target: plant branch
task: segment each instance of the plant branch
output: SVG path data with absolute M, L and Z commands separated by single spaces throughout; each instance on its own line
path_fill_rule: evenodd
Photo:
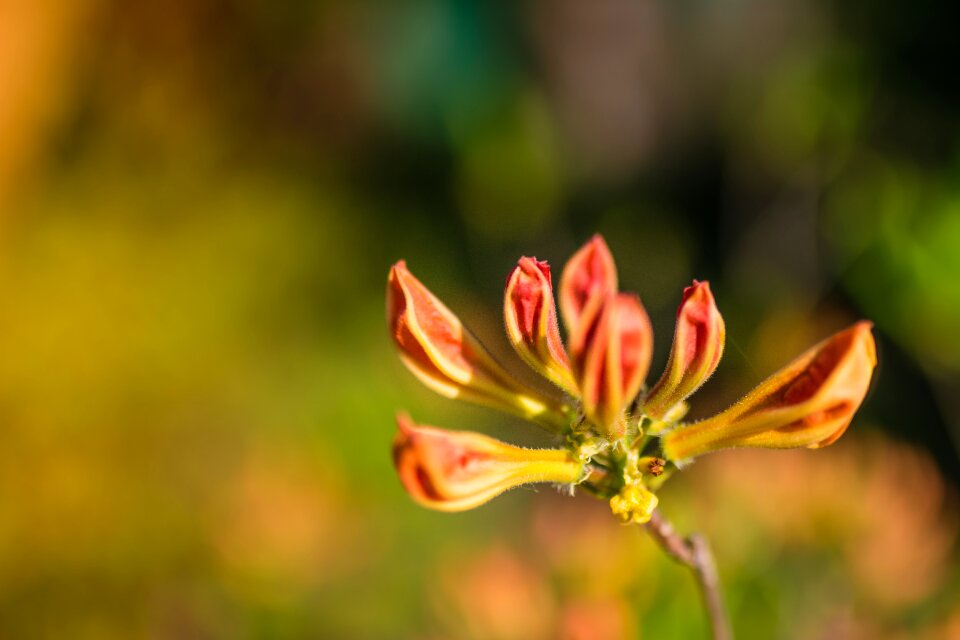
M 691 568 L 694 573 L 706 608 L 713 640 L 733 640 L 732 631 L 723 602 L 718 574 L 714 560 L 706 539 L 701 534 L 694 534 L 685 538 L 676 533 L 672 525 L 656 510 L 646 525 L 647 531 L 657 544 L 674 560 Z

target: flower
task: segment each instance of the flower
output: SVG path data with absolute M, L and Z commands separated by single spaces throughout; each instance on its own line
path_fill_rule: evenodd
M 695 281 L 684 290 L 682 300 L 677 312 L 677 318 L 673 344 L 666 370 L 644 401 L 644 411 L 652 417 L 659 419 L 694 392 L 710 377 L 717 367 L 723 353 L 725 337 L 725 325 L 716 305 L 708 283 Z
M 647 314 L 638 298 L 629 294 L 618 294 L 605 301 L 600 312 L 590 324 L 583 341 L 573 353 L 584 413 L 597 425 L 604 436 L 623 436 L 626 428 L 624 408 L 635 398 L 643 383 L 649 366 L 652 349 L 652 332 Z
M 465 329 L 457 317 L 409 272 L 404 261 L 400 261 L 391 268 L 388 280 L 387 299 L 388 323 L 404 364 L 426 385 L 442 395 L 491 406 L 552 427 L 562 426 L 565 421 L 560 410 L 552 400 L 525 388 L 500 366 L 470 332 Z
M 815 448 L 829 445 L 842 435 L 867 393 L 877 360 L 870 322 L 861 321 L 810 349 L 725 411 L 711 418 L 688 424 L 681 422 L 688 398 L 714 373 L 724 350 L 725 326 L 707 282 L 695 282 L 684 290 L 678 310 L 673 344 L 665 371 L 651 389 L 643 390 L 652 355 L 652 325 L 638 296 L 619 292 L 616 266 L 604 239 L 597 234 L 575 253 L 563 269 L 559 289 L 560 316 L 567 334 L 566 349 L 560 333 L 549 265 L 532 257 L 522 257 L 507 279 L 503 315 L 509 340 L 520 358 L 559 389 L 562 399 L 529 388 L 512 377 L 400 260 L 390 271 L 387 293 L 388 323 L 403 363 L 428 386 L 443 395 L 483 404 L 532 420 L 563 439 L 561 449 L 521 449 L 478 434 L 417 426 L 402 416 L 394 446 L 394 462 L 405 489 L 419 504 L 446 512 L 477 507 L 505 490 L 531 482 L 550 482 L 582 489 L 609 501 L 612 512 L 624 522 L 646 523 L 659 502 L 655 491 L 689 459 L 728 447 Z
M 613 258 L 603 238 L 596 234 L 589 242 L 571 257 L 564 269 L 560 286 L 560 300 L 561 312 L 574 350 L 576 350 L 586 338 L 585 334 L 600 311 L 605 301 L 617 291 L 617 274 Z
M 505 323 L 509 339 L 515 350 L 531 367 L 569 393 L 576 395 L 578 390 L 559 332 L 553 295 L 550 269 L 548 263 L 524 256 L 509 277 L 505 293 L 504 308 Z
M 679 460 L 730 447 L 794 448 L 799 447 L 818 448 L 831 444 L 843 434 L 866 394 L 876 362 L 876 353 L 870 322 L 861 321 L 813 347 L 765 381 L 732 407 L 709 419 L 673 430 L 663 436 L 663 452 L 670 459 Z
M 506 490 L 530 482 L 574 483 L 580 478 L 585 464 L 571 458 L 567 450 L 535 450 L 516 447 L 476 433 L 448 431 L 414 424 L 407 416 L 400 415 L 397 420 L 399 429 L 393 444 L 393 459 L 402 483 L 409 494 L 422 505 L 442 511 L 461 511 L 480 505 Z

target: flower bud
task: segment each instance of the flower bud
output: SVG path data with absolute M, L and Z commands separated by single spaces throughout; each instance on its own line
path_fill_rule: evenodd
M 666 433 L 661 440 L 665 457 L 675 461 L 730 447 L 792 448 L 797 447 L 819 448 L 831 444 L 842 435 L 867 392 L 876 362 L 876 352 L 870 322 L 862 321 L 815 346 L 757 387 L 738 403 L 716 416 Z
M 686 288 L 678 310 L 673 345 L 666 368 L 661 378 L 647 396 L 644 405 L 644 412 L 655 419 L 660 419 L 676 405 L 696 391 L 715 371 L 723 352 L 725 337 L 725 326 L 707 282 L 699 282 L 695 280 L 692 286 Z
M 505 292 L 504 310 L 507 333 L 511 343 L 519 355 L 535 370 L 571 394 L 576 395 L 577 389 L 559 333 L 549 265 L 530 257 L 523 257 L 510 275 Z
M 585 334 L 598 316 L 606 300 L 617 292 L 617 273 L 613 258 L 603 238 L 598 233 L 570 258 L 563 270 L 560 286 L 560 308 L 571 345 L 582 342 Z
M 609 299 L 591 328 L 586 333 L 580 349 L 572 353 L 579 384 L 584 413 L 603 430 L 603 435 L 610 437 L 623 435 L 624 426 L 622 416 L 625 408 L 639 392 L 648 370 L 652 351 L 652 329 L 646 312 L 637 296 L 623 293 Z
M 584 463 L 573 460 L 565 450 L 532 450 L 509 445 L 477 433 L 447 431 L 431 427 L 415 425 L 408 417 L 401 415 L 398 419 L 398 431 L 393 444 L 393 461 L 403 486 L 415 501 L 428 508 L 451 512 L 467 510 L 483 504 L 506 490 L 528 483 L 541 482 L 572 484 L 580 480 Z
M 643 524 L 649 521 L 658 504 L 658 497 L 640 483 L 633 483 L 625 486 L 619 494 L 610 499 L 609 503 L 612 513 L 624 523 Z
M 404 364 L 427 386 L 446 397 L 462 399 L 497 408 L 537 422 L 554 430 L 562 428 L 567 424 L 561 409 L 548 399 L 536 396 L 534 392 L 523 387 L 509 375 L 463 325 L 457 317 L 409 272 L 404 261 L 398 261 L 391 270 L 388 278 L 387 301 L 388 324 Z

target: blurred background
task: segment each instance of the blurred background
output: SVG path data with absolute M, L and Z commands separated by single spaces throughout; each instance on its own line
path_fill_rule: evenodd
M 520 254 L 547 259 L 556 268 L 595 231 L 604 233 L 618 261 L 623 288 L 640 292 L 655 324 L 655 377 L 666 358 L 679 293 L 693 278 L 709 279 L 727 321 L 728 346 L 720 370 L 695 399 L 693 418 L 721 409 L 804 348 L 861 317 L 875 321 L 881 358 L 874 389 L 844 439 L 825 451 L 721 453 L 697 463 L 663 489 L 661 507 L 682 531 L 701 530 L 712 539 L 736 628 L 742 638 L 960 638 L 957 536 L 960 424 L 960 75 L 956 74 L 958 9 L 929 2 L 568 0 L 518 2 L 182 0 L 132 3 L 108 0 L 0 1 L 0 638 L 385 638 L 509 640 L 704 637 L 705 627 L 693 581 L 635 528 L 617 526 L 605 505 L 583 496 L 568 500 L 549 488 L 517 490 L 469 514 L 447 515 L 420 510 L 402 493 L 389 459 L 396 409 L 423 423 L 482 431 L 526 446 L 550 443 L 534 426 L 432 395 L 401 367 L 385 329 L 383 294 L 388 267 L 400 257 L 520 376 L 528 375 L 502 336 L 501 287 Z

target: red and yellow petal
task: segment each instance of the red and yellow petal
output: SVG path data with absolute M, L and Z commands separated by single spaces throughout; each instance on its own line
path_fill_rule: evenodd
M 461 399 L 494 407 L 537 422 L 554 430 L 563 428 L 568 422 L 557 402 L 523 386 L 505 371 L 451 311 L 416 278 L 408 270 L 403 260 L 393 266 L 389 274 L 387 292 L 387 307 L 388 325 L 403 362 L 418 378 L 435 391 L 447 397 Z
M 577 395 L 578 391 L 559 332 L 549 264 L 529 257 L 523 257 L 509 276 L 505 292 L 504 307 L 505 322 L 508 338 L 516 351 L 533 369 L 572 395 Z
M 725 411 L 709 419 L 678 428 L 663 435 L 662 444 L 665 457 L 676 461 L 731 447 L 793 448 L 798 447 L 818 448 L 831 444 L 843 434 L 867 393 L 876 363 L 876 348 L 869 321 L 861 321 L 815 346 L 761 384 L 740 401 Z
M 566 450 L 527 449 L 510 445 L 477 433 L 450 431 L 415 424 L 402 414 L 398 419 L 398 431 L 393 444 L 393 459 L 400 480 L 409 495 L 421 505 L 436 510 L 452 512 L 467 510 L 482 505 L 506 490 L 530 483 L 546 482 L 565 484 L 576 483 L 582 477 L 584 463 L 573 459 Z
M 658 420 L 669 413 L 671 409 L 695 392 L 715 371 L 722 356 L 725 340 L 725 324 L 717 308 L 708 283 L 695 281 L 692 286 L 685 288 L 681 303 L 678 309 L 673 345 L 665 371 L 644 402 L 644 413 Z

